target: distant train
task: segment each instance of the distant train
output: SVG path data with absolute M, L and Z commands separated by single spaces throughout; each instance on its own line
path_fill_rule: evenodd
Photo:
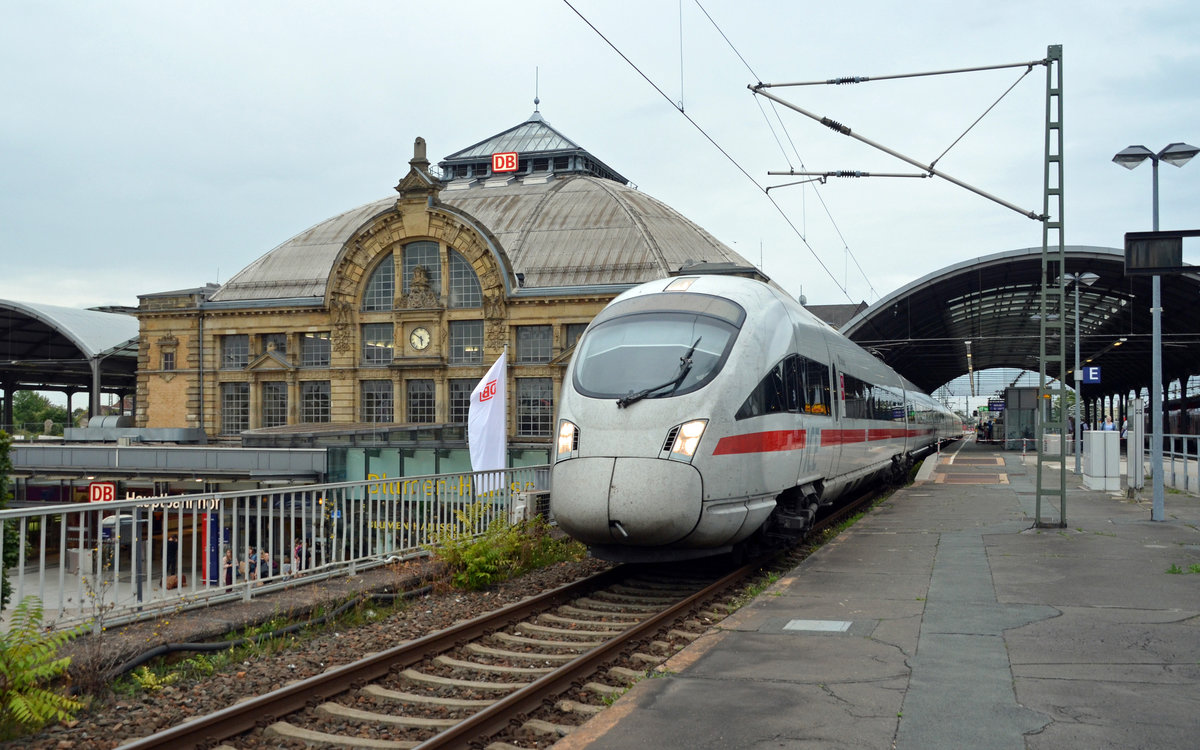
M 565 376 L 557 421 L 557 449 L 552 471 L 551 509 L 561 529 L 587 544 L 595 556 L 620 561 L 663 561 L 704 557 L 799 539 L 809 530 L 819 507 L 831 505 L 865 483 L 904 477 L 916 459 L 962 434 L 962 421 L 883 363 L 835 331 L 773 285 L 732 276 L 682 276 L 642 284 L 618 296 L 588 325 Z
M 1164 418 L 1163 427 L 1164 434 L 1188 435 L 1196 435 L 1200 430 L 1200 407 L 1183 405 L 1176 399 L 1167 403 L 1167 410 Z M 1145 418 L 1146 424 L 1146 435 L 1150 432 L 1151 415 L 1147 413 Z M 1194 396 L 1190 403 L 1196 402 Z

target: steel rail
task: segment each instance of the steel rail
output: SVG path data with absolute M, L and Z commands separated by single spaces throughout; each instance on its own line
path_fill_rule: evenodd
M 304 679 L 284 687 L 120 746 L 120 750 L 148 750 L 211 747 L 228 738 L 274 723 L 278 719 L 380 678 L 395 669 L 406 667 L 516 621 L 520 621 L 559 602 L 618 581 L 628 575 L 626 567 L 617 567 L 560 587 L 365 658 Z M 642 639 L 760 568 L 767 556 L 744 565 L 670 607 L 586 653 L 417 746 L 421 750 L 462 746 L 481 742 L 507 728 L 513 718 L 539 708 L 547 697 L 566 691 L 579 677 L 590 675 L 634 641 Z M 859 509 L 873 493 L 867 492 L 816 522 L 810 532 L 819 532 Z
M 512 718 L 541 707 L 545 698 L 565 691 L 577 680 L 593 673 L 604 663 L 611 660 L 631 643 L 656 632 L 666 624 L 678 618 L 682 612 L 692 609 L 758 569 L 763 561 L 758 560 L 739 568 L 706 587 L 570 662 L 468 718 L 462 722 L 418 745 L 416 750 L 434 750 L 440 748 L 472 746 L 475 742 L 481 746 L 489 737 L 502 731 L 508 727 Z
M 652 634 L 687 610 L 694 608 L 757 570 L 779 550 L 773 550 L 770 554 L 745 564 L 706 587 L 570 662 L 439 734 L 416 746 L 416 750 L 436 750 L 453 747 L 483 747 L 489 738 L 505 730 L 514 718 L 528 713 L 542 706 L 546 698 L 564 692 L 576 681 L 593 673 L 604 663 L 611 660 L 628 645 Z M 820 532 L 867 506 L 878 496 L 878 492 L 869 490 L 829 513 L 813 525 L 810 533 Z
M 580 595 L 584 591 L 608 585 L 629 575 L 627 569 L 615 567 L 590 577 L 560 587 L 370 656 L 329 670 L 218 711 L 120 746 L 121 750 L 174 750 L 178 748 L 207 748 L 223 740 L 271 723 L 277 719 L 384 676 L 394 669 L 408 667 L 434 654 L 451 649 L 461 642 L 482 636 L 514 621 L 519 621 L 560 601 Z

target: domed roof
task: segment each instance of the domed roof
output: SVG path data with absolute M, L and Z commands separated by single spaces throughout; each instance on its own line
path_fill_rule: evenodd
M 449 211 L 495 242 L 497 251 L 507 256 L 507 266 L 523 279 L 523 291 L 604 284 L 631 285 L 662 277 L 693 261 L 749 267 L 748 262 L 674 209 L 626 184 L 625 179 L 557 131 L 536 112 L 525 122 L 453 155 L 439 164 L 449 181 L 441 184 L 430 177 L 424 157 L 424 141 L 419 138 L 413 170 L 397 189 L 401 190 L 409 179 L 429 188 L 433 207 Z M 325 298 L 335 264 L 348 240 L 366 225 L 397 207 L 395 196 L 366 204 L 324 221 L 274 248 L 231 278 L 210 299 L 215 302 Z M 488 154 L 512 148 L 520 152 L 521 174 L 492 174 Z
M 524 288 L 581 286 L 599 284 L 634 284 L 662 277 L 691 261 L 725 262 L 743 266 L 751 264 L 680 213 L 648 195 L 613 181 L 582 174 L 528 183 L 517 180 L 502 186 L 473 185 L 464 189 L 442 191 L 440 203 L 488 231 L 508 258 L 514 273 L 523 274 Z M 271 250 L 231 278 L 212 296 L 212 301 L 324 297 L 335 262 L 346 241 L 362 226 L 395 207 L 396 198 L 386 198 L 352 209 L 306 230 Z

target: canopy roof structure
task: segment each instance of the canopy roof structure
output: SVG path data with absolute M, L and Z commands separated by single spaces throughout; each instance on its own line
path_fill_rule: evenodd
M 849 320 L 840 331 L 877 355 L 928 393 L 970 370 L 1008 367 L 1039 371 L 1041 248 L 1026 248 L 989 255 L 947 267 L 898 289 Z M 1078 328 L 1081 365 L 1101 368 L 1101 382 L 1094 392 L 1115 395 L 1148 388 L 1151 381 L 1151 276 L 1125 276 L 1123 250 L 1090 246 L 1067 246 L 1065 268 L 1068 276 L 1089 272 L 1099 276 L 1091 285 L 1079 284 Z M 1162 277 L 1162 327 L 1164 383 L 1200 372 L 1200 274 L 1183 273 Z M 1074 383 L 1075 287 L 1067 288 L 1066 382 Z M 1062 374 L 1049 370 L 1048 375 L 1059 380 Z
M 35 390 L 88 391 L 92 394 L 91 404 L 98 404 L 100 390 L 132 393 L 135 387 L 138 350 L 138 320 L 129 314 L 0 300 L 0 384 L 8 401 L 15 390 Z

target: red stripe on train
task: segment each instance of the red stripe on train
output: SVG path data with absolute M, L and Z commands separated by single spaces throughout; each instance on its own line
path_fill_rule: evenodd
M 929 428 L 872 428 L 870 429 L 826 429 L 821 431 L 820 442 L 821 446 L 830 446 L 893 439 L 899 439 L 928 434 L 933 431 Z
M 803 449 L 806 443 L 806 430 L 776 430 L 763 432 L 723 437 L 718 442 L 713 454 L 720 455 L 784 451 Z

